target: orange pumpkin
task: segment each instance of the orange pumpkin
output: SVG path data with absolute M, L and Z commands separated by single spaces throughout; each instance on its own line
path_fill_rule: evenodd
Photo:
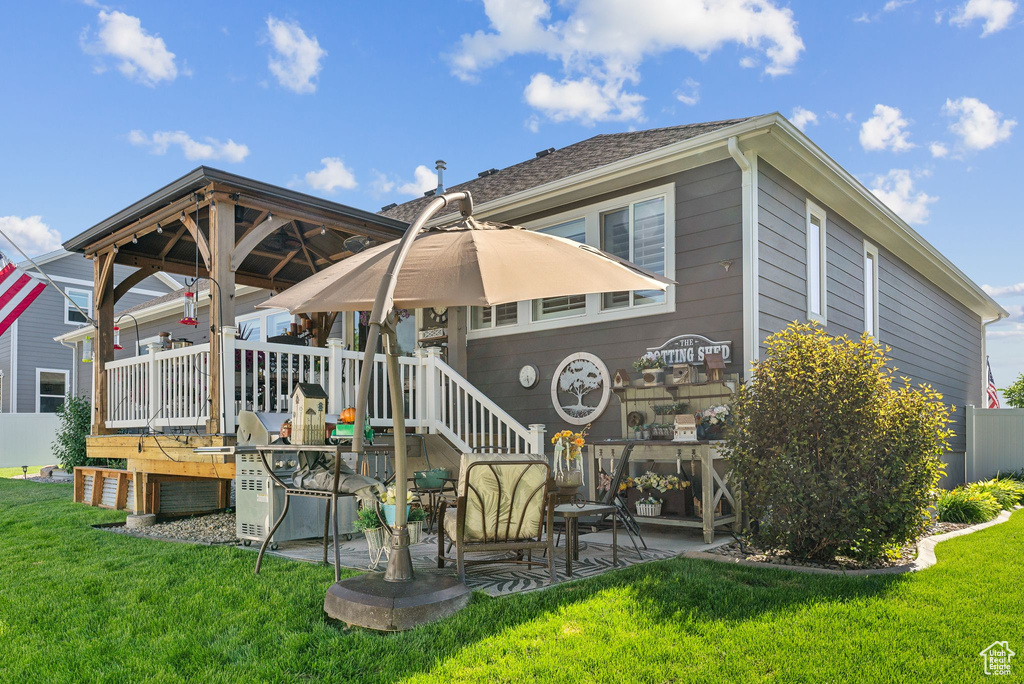
M 355 408 L 350 407 L 343 410 L 340 416 L 341 422 L 345 424 L 353 424 L 355 421 Z

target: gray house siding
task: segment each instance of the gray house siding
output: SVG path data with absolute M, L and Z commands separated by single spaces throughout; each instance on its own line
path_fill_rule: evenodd
M 5 397 L 4 411 L 36 412 L 37 369 L 42 368 L 68 371 L 68 392 L 72 389 L 73 351 L 52 339 L 56 336 L 74 330 L 78 325 L 65 323 L 65 298 L 49 284 L 17 321 L 17 407 L 11 405 L 9 395 Z M 62 289 L 71 288 L 92 291 L 93 263 L 77 253 L 68 255 L 42 265 L 42 270 L 53 278 Z M 151 277 L 141 282 L 118 301 L 117 308 L 128 308 L 152 298 L 151 292 L 166 293 L 171 289 L 159 279 Z M 131 267 L 114 266 L 114 279 L 117 284 L 134 271 Z M 83 388 L 80 373 L 78 394 L 86 394 L 88 385 Z M 119 324 L 126 330 L 131 323 L 127 317 Z M 13 337 L 9 331 L 3 337 Z
M 761 339 L 795 321 L 807 321 L 806 286 L 806 199 L 810 199 L 826 211 L 827 330 L 831 333 L 858 336 L 864 331 L 863 233 L 772 166 L 760 160 L 758 177 L 759 257 L 759 298 Z M 944 395 L 945 401 L 955 406 L 954 423 L 955 436 L 951 441 L 950 476 L 962 477 L 962 455 L 965 450 L 965 404 L 978 402 L 981 394 L 981 322 L 978 316 L 877 244 L 879 251 L 879 341 L 891 348 L 892 364 L 916 383 L 929 383 Z
M 11 360 L 11 356 L 12 340 L 14 336 L 14 329 L 9 329 L 0 336 L 0 373 L 2 373 L 2 379 L 0 379 L 0 412 L 10 412 L 10 386 L 12 381 Z
M 675 255 L 676 267 L 675 312 L 613 321 L 590 323 L 576 327 L 473 339 L 468 342 L 468 379 L 523 424 L 545 423 L 550 433 L 564 427 L 551 404 L 550 384 L 557 365 L 569 354 L 583 351 L 593 353 L 604 361 L 611 373 L 622 367 L 633 373 L 631 363 L 647 349 L 682 333 L 697 333 L 733 342 L 733 358 L 738 362 L 727 368 L 728 373 L 742 370 L 742 219 L 741 176 L 735 162 L 728 160 L 710 164 L 579 204 L 584 206 L 671 182 L 675 183 Z M 597 439 L 620 437 L 619 401 L 613 397 L 603 414 L 592 424 L 591 437 Z M 538 365 L 540 380 L 533 389 L 523 389 L 518 382 L 519 369 L 528 362 Z M 524 223 L 545 216 L 533 215 L 514 220 Z M 558 214 L 574 207 L 562 206 L 544 215 Z M 732 260 L 728 271 L 719 262 Z

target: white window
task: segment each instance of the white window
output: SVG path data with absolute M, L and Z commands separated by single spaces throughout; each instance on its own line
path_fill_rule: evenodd
M 36 368 L 36 384 L 37 388 L 36 413 L 55 413 L 64 402 L 67 393 L 68 381 L 68 371 L 63 370 Z
M 536 321 L 585 314 L 586 308 L 586 295 L 572 295 L 534 300 L 532 305 L 533 309 L 532 320 Z M 586 243 L 586 221 L 582 218 L 577 219 L 539 230 L 539 231 L 583 243 Z
M 239 331 L 244 334 L 247 341 L 256 342 L 266 342 L 269 337 L 285 334 L 289 329 L 293 318 L 290 313 L 282 309 L 267 309 L 236 317 L 235 324 Z
M 586 243 L 633 262 L 655 273 L 671 276 L 675 275 L 674 184 L 669 184 L 523 224 L 526 228 L 545 232 Z M 667 292 L 653 291 L 621 292 L 548 298 L 489 308 L 472 308 L 469 338 L 485 337 L 582 325 L 607 320 L 617 320 L 673 312 L 675 307 L 674 287 L 670 286 Z
M 266 339 L 284 334 L 289 331 L 291 324 L 293 320 L 293 316 L 287 311 L 271 314 L 266 317 Z
M 827 323 L 827 303 L 826 298 L 827 284 L 826 261 L 826 213 L 820 208 L 808 200 L 807 207 L 807 246 L 806 250 L 807 262 L 807 316 L 809 320 Z
M 92 315 L 92 291 L 88 290 L 68 287 L 65 291 L 69 298 L 83 310 Z M 82 325 L 88 322 L 86 318 L 72 303 L 65 299 L 64 320 L 65 324 Z
M 877 338 L 878 334 L 879 304 L 878 297 L 878 266 L 879 260 L 877 247 L 865 241 L 864 247 L 864 330 L 868 333 Z

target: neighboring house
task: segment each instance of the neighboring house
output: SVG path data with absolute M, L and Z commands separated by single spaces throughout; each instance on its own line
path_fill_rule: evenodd
M 0 413 L 54 413 L 67 395 L 86 394 L 90 385 L 81 385 L 82 374 L 76 372 L 77 363 L 72 362 L 74 351 L 53 338 L 81 328 L 87 321 L 52 285 L 48 284 L 42 293 L 0 338 Z M 83 309 L 92 315 L 93 297 L 93 263 L 78 254 L 58 250 L 33 259 L 35 263 Z M 182 286 L 173 277 L 160 273 L 143 280 L 125 294 L 122 301 L 129 306 L 169 292 Z M 17 264 L 28 275 L 47 282 L 29 261 Z M 118 283 L 131 272 L 131 268 L 116 266 L 113 279 Z
M 503 169 L 484 171 L 474 180 L 446 189 L 472 192 L 476 217 L 516 224 L 583 241 L 677 280 L 667 293 L 624 293 L 521 302 L 472 312 L 466 352 L 468 380 L 524 424 L 546 423 L 550 433 L 563 423 L 552 402 L 551 379 L 563 359 L 580 352 L 592 352 L 609 370 L 628 369 L 635 358 L 679 335 L 690 333 L 732 343 L 726 371 L 742 376 L 764 352 L 764 337 L 794 321 L 820 321 L 829 333 L 859 336 L 866 331 L 891 348 L 890 356 L 902 375 L 935 386 L 956 409 L 949 474 L 962 480 L 965 448 L 964 405 L 983 406 L 984 323 L 1009 315 L 978 286 L 783 116 L 772 115 L 597 136 L 563 148 L 540 151 L 534 158 Z M 592 424 L 592 437 L 621 437 L 618 403 L 615 398 Z M 381 210 L 385 216 L 410 222 L 431 198 L 425 197 Z M 516 381 L 530 364 L 539 368 L 540 382 L 528 387 Z M 455 219 L 450 209 L 429 225 Z

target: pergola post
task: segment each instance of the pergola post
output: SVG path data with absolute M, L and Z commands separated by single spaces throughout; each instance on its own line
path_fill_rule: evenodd
M 91 435 L 109 434 L 114 431 L 106 426 L 107 417 L 107 378 L 105 370 L 106 363 L 113 361 L 113 308 L 115 300 L 113 270 L 115 253 L 111 250 L 96 255 L 94 259 L 94 303 L 96 322 L 93 367 L 94 406 Z
M 220 198 L 210 204 L 209 217 L 210 278 L 211 282 L 209 293 L 211 298 L 210 317 L 210 376 L 209 389 L 210 409 L 206 433 L 211 434 L 233 431 L 234 425 L 224 425 L 222 395 L 223 374 L 233 371 L 233 359 L 224 360 L 222 341 L 225 327 L 234 330 L 235 320 L 234 296 L 235 292 L 235 274 L 231 267 L 231 260 L 235 245 L 235 207 L 233 203 Z M 233 401 L 233 397 L 223 397 L 224 401 Z

